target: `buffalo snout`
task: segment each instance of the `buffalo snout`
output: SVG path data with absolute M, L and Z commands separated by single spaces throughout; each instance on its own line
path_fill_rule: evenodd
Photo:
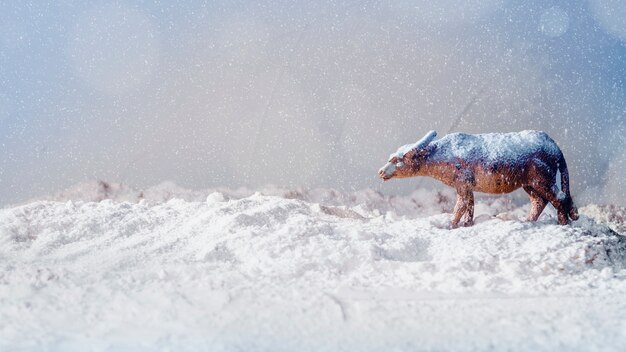
M 396 165 L 392 163 L 388 163 L 378 171 L 378 176 L 384 180 L 386 181 L 387 180 L 393 177 L 394 173 L 396 169 Z

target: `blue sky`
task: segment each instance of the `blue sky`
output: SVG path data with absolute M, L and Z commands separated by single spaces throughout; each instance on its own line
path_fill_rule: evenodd
M 127 1 L 1 2 L 0 12 L 0 204 L 8 204 L 67 187 L 79 181 L 101 179 L 144 187 L 169 179 L 189 188 L 255 186 L 270 183 L 289 186 L 323 186 L 351 189 L 379 186 L 374 173 L 397 146 L 413 141 L 432 128 L 442 135 L 449 131 L 487 132 L 543 128 L 562 146 L 570 165 L 574 194 L 583 200 L 618 201 L 625 198 L 623 174 L 626 170 L 625 131 L 626 26 L 623 22 L 626 5 L 616 0 L 569 1 L 445 0 L 434 3 L 430 1 L 344 2 L 169 2 Z M 383 192 L 409 191 L 416 183 L 386 183 Z

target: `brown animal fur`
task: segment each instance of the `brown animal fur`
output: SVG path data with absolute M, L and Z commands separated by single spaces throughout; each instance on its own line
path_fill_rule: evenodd
M 496 193 L 509 193 L 521 187 L 529 194 L 531 204 L 528 220 L 536 221 L 549 201 L 557 210 L 559 224 L 567 224 L 570 218 L 574 220 L 578 219 L 578 214 L 569 192 L 569 177 L 566 163 L 561 151 L 553 140 L 544 132 L 536 131 L 525 131 L 518 133 L 481 135 L 451 134 L 435 142 L 431 143 L 437 133 L 432 131 L 421 140 L 413 145 L 404 146 L 391 156 L 387 164 L 379 170 L 379 177 L 385 180 L 418 176 L 430 176 L 457 190 L 457 199 L 450 227 L 456 229 L 463 217 L 463 226 L 473 225 L 474 201 L 473 192 Z M 556 180 L 557 171 L 561 172 L 561 192 L 558 191 Z M 498 143 L 488 144 L 495 139 Z M 463 150 L 466 145 L 470 150 Z M 493 148 L 502 146 L 506 148 Z

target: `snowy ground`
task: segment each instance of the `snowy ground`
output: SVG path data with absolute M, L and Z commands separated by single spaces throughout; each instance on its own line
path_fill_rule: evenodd
M 528 205 L 511 197 L 478 198 L 475 227 L 446 230 L 453 198 L 451 191 L 419 190 L 410 195 L 389 197 L 372 190 L 345 194 L 331 190 L 288 190 L 272 187 L 255 194 L 247 190 L 191 192 L 167 183 L 142 192 L 115 185 L 83 184 L 57 195 L 0 211 L 0 351 L 79 351 L 90 350 L 323 351 L 507 350 L 622 350 L 626 342 L 626 239 L 597 220 L 620 232 L 624 229 L 624 208 L 592 206 L 581 207 L 581 219 L 570 226 L 558 226 L 550 210 L 536 224 L 522 221 Z

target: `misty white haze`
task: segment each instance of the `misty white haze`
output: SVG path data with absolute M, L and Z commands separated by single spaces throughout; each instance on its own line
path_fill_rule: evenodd
M 389 182 L 381 186 L 375 172 L 397 146 L 415 141 L 432 128 L 441 136 L 454 130 L 475 133 L 539 129 L 547 132 L 559 143 L 569 163 L 573 196 L 581 205 L 588 201 L 625 204 L 624 174 L 626 170 L 625 127 L 626 29 L 622 21 L 626 6 L 618 1 L 599 0 L 562 2 L 489 0 L 485 1 L 444 1 L 328 2 L 179 2 L 170 5 L 145 2 L 6 2 L 0 5 L 0 146 L 0 204 L 6 205 L 57 191 L 82 181 L 103 180 L 147 188 L 168 179 L 185 187 L 199 189 L 217 186 L 254 188 L 269 184 L 291 187 L 330 187 L 346 190 L 373 188 L 391 194 L 415 189 L 418 180 Z

